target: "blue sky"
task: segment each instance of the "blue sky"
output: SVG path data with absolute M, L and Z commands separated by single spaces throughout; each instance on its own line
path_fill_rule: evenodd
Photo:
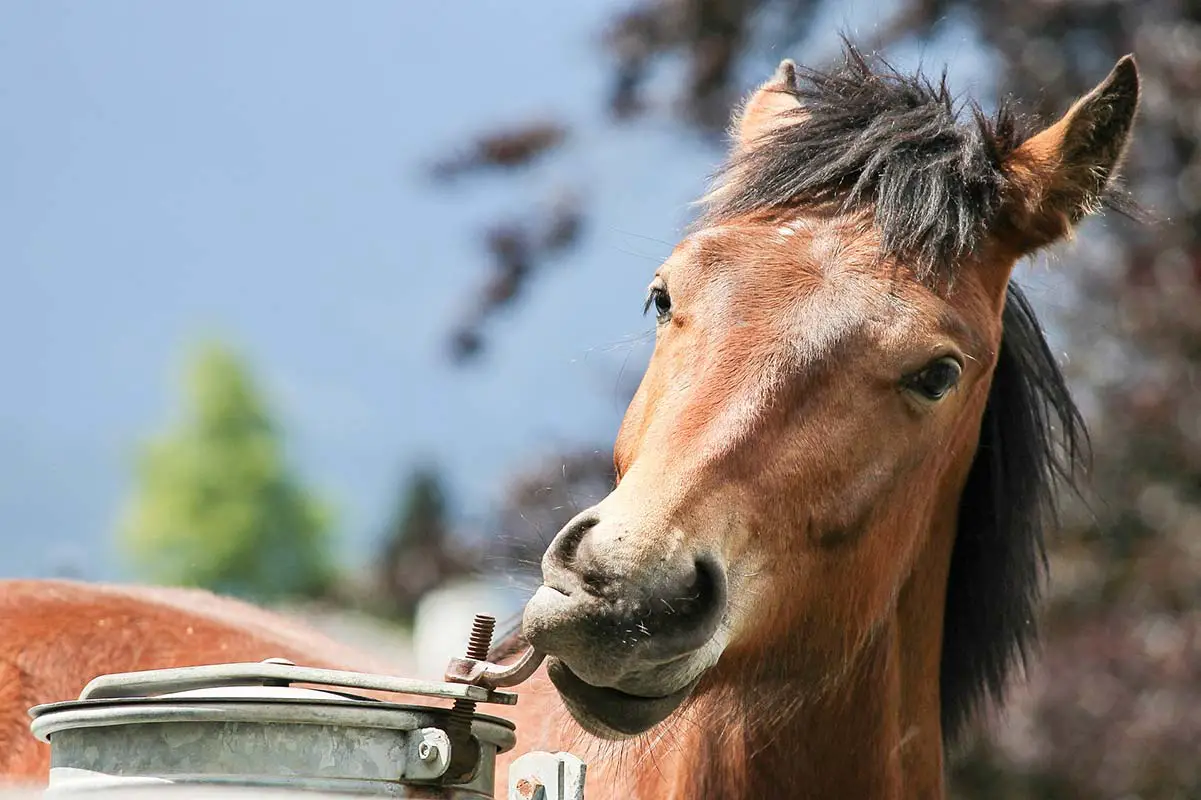
M 92 578 L 126 577 L 111 542 L 138 441 L 164 427 L 178 410 L 180 368 L 189 343 L 209 334 L 225 337 L 250 358 L 288 433 L 289 454 L 306 480 L 333 500 L 341 512 L 347 561 L 362 561 L 391 508 L 396 483 L 413 461 L 434 457 L 446 470 L 464 514 L 485 516 L 506 473 L 565 443 L 609 445 L 623 410 L 613 388 L 620 369 L 641 370 L 650 348 L 640 302 L 656 261 L 667 254 L 717 156 L 668 120 L 653 119 L 622 129 L 605 124 L 601 100 L 608 75 L 595 37 L 615 4 L 528 0 L 522 3 L 312 2 L 64 2 L 12 0 L 0 6 L 0 346 L 5 366 L 0 409 L 0 575 L 48 575 L 67 563 Z M 591 227 L 584 247 L 539 280 L 518 313 L 499 321 L 484 365 L 463 371 L 444 361 L 444 336 L 486 273 L 476 233 L 482 223 L 576 187 L 588 192 Z M 549 114 L 563 115 L 581 133 L 561 156 L 516 181 L 487 177 L 448 189 L 433 188 L 421 175 L 422 165 L 479 129 Z M 983 65 L 961 32 L 951 31 L 944 45 L 898 58 L 950 64 L 957 87 L 974 89 Z M 878 12 L 874 3 L 849 3 L 819 29 L 872 24 Z M 829 52 L 832 34 L 804 53 Z

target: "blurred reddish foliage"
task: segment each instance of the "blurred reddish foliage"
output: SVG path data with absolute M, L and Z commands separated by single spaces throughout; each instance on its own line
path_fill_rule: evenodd
M 528 166 L 565 142 L 570 134 L 566 127 L 554 121 L 533 122 L 507 129 L 494 131 L 482 135 L 471 145 L 461 152 L 438 161 L 431 167 L 431 174 L 436 180 L 447 181 L 467 173 L 487 169 L 512 170 Z
M 492 270 L 476 294 L 476 302 L 467 308 L 464 320 L 451 332 L 451 360 L 461 363 L 477 357 L 483 349 L 482 329 L 487 320 L 514 302 L 536 270 L 549 263 L 556 256 L 576 246 L 583 232 L 584 216 L 578 197 L 572 194 L 563 194 L 545 211 L 539 210 L 529 219 L 499 223 L 485 233 L 485 248 L 491 258 Z

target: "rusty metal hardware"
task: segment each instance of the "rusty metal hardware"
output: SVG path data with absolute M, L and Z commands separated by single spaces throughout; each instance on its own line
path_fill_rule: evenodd
M 452 658 L 445 673 L 445 680 L 450 683 L 465 684 L 478 686 L 491 690 L 516 686 L 532 677 L 545 659 L 545 655 L 530 646 L 517 661 L 510 665 L 501 665 L 492 663 L 486 660 L 486 655 L 482 658 L 468 656 L 464 658 Z

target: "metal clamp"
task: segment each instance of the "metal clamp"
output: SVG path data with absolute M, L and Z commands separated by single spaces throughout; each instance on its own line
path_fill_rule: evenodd
M 441 729 L 427 727 L 413 732 L 409 737 L 405 763 L 404 777 L 419 780 L 434 780 L 444 775 L 450 765 L 452 745 L 447 733 Z
M 492 689 L 515 686 L 530 678 L 537 671 L 546 655 L 530 647 L 513 665 L 504 666 L 473 658 L 452 658 L 448 665 L 445 675 L 446 682 L 458 684 L 467 684 Z

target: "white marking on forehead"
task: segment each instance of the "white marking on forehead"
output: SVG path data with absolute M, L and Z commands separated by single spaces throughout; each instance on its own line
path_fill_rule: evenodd
M 813 232 L 816 228 L 815 221 L 808 217 L 801 216 L 792 219 L 785 223 L 785 226 L 795 232 Z
M 729 397 L 705 427 L 700 443 L 700 451 L 704 460 L 713 460 L 736 448 L 753 433 L 757 421 L 761 419 L 780 391 L 788 371 L 789 357 L 777 354 L 770 357 L 752 373 L 743 374 L 746 382 L 734 387 Z
M 805 217 L 800 217 L 789 220 L 782 225 L 778 226 L 776 230 L 777 234 L 783 237 L 789 237 L 799 233 L 812 233 L 815 229 L 813 222 Z
M 832 278 L 843 269 L 846 265 L 840 262 L 844 247 L 843 239 L 839 232 L 828 226 L 823 226 L 814 232 L 811 241 L 809 255 L 822 274 Z
M 873 298 L 872 286 L 862 282 L 828 275 L 814 292 L 797 303 L 792 316 L 794 348 L 802 363 L 813 363 L 823 358 L 868 317 Z

